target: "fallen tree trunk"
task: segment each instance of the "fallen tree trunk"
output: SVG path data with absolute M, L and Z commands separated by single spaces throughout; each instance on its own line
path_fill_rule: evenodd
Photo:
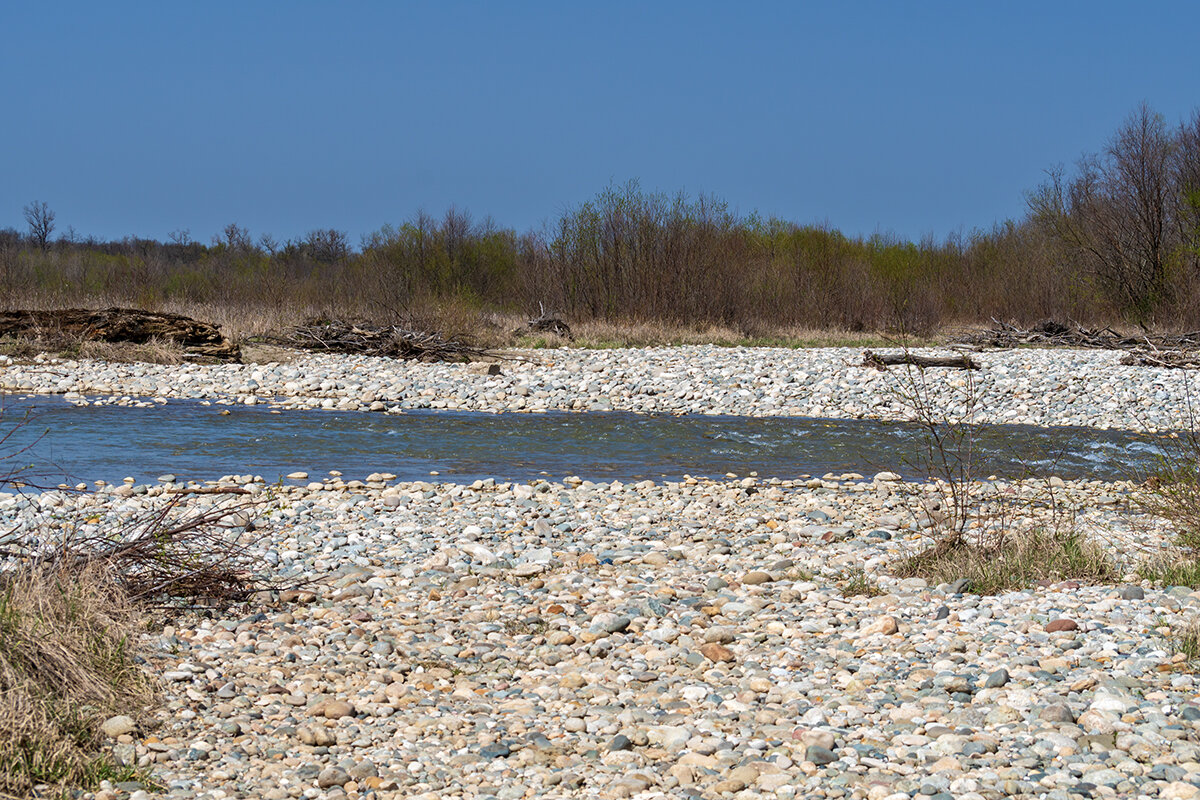
M 981 369 L 980 365 L 964 354 L 942 357 L 917 355 L 907 352 L 893 354 L 877 353 L 867 349 L 863 355 L 862 367 L 870 367 L 884 371 L 890 366 L 905 365 L 913 365 L 922 368 L 937 367 L 976 370 Z
M 116 307 L 100 310 L 76 309 L 37 310 L 16 310 L 0 312 L 0 335 L 44 338 L 67 337 L 90 341 L 143 344 L 155 339 L 178 343 L 190 356 L 240 362 L 240 348 L 222 335 L 216 326 L 180 315 Z

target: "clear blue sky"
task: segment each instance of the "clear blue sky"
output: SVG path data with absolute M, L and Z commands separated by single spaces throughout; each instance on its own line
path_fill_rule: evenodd
M 1024 213 L 1023 192 L 1040 182 L 1044 168 L 1098 148 L 1137 103 L 1146 100 L 1173 124 L 1200 106 L 1200 4 L 1192 2 L 598 2 L 376 3 L 246 2 L 26 2 L 1 8 L 0 226 L 24 227 L 20 209 L 31 200 L 45 200 L 57 212 L 59 229 L 113 238 L 129 234 L 162 238 L 177 228 L 204 242 L 229 221 L 285 239 L 318 227 L 336 227 L 358 236 L 423 209 L 438 215 L 452 204 L 519 230 L 538 226 L 614 182 L 637 178 L 645 189 L 713 193 L 740 211 L 829 224 L 855 235 L 885 230 L 909 237 L 969 230 Z

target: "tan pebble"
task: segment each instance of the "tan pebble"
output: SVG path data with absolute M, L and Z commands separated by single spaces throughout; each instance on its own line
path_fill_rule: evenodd
M 805 747 L 812 746 L 816 746 L 833 751 L 835 744 L 835 738 L 834 734 L 828 731 L 820 730 L 806 730 L 801 733 L 800 740 Z
M 712 792 L 719 794 L 739 792 L 746 788 L 747 784 L 742 781 L 733 778 L 720 781 L 712 786 Z
M 899 628 L 897 621 L 894 617 L 889 615 L 880 617 L 860 628 L 860 635 L 866 636 L 877 635 L 891 635 L 896 633 Z
M 710 642 L 702 645 L 698 648 L 699 652 L 711 661 L 716 662 L 731 662 L 735 660 L 735 654 L 729 649 L 720 644 L 714 642 Z
M 948 771 L 961 771 L 961 764 L 955 759 L 951 757 L 942 757 L 928 767 L 929 772 L 934 773 Z
M 732 770 L 729 774 L 729 779 L 742 782 L 745 785 L 749 785 L 755 782 L 758 777 L 758 770 L 749 765 L 743 765 Z
M 677 763 L 668 770 L 668 775 L 675 778 L 681 786 L 690 786 L 696 782 L 695 772 L 691 766 Z
M 707 629 L 704 634 L 704 642 L 714 642 L 720 644 L 725 644 L 734 640 L 734 629 L 727 626 L 714 626 Z
M 1176 781 L 1168 784 L 1160 789 L 1158 795 L 1163 800 L 1196 800 L 1200 795 L 1200 789 L 1190 783 L 1180 781 Z
M 349 716 L 354 716 L 356 712 L 354 707 L 350 702 L 333 700 L 326 702 L 322 712 L 325 717 L 329 719 L 338 719 Z
M 791 782 L 794 778 L 784 773 L 780 772 L 771 774 L 763 774 L 758 777 L 754 785 L 761 789 L 772 792 L 785 785 Z

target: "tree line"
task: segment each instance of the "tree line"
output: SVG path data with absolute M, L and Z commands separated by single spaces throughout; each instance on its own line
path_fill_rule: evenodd
M 940 326 L 1002 318 L 1025 323 L 1047 318 L 1164 327 L 1200 328 L 1200 112 L 1174 127 L 1145 104 L 1130 115 L 1099 152 L 1084 154 L 1073 167 L 1048 169 L 1046 183 L 1029 191 L 1026 215 L 968 234 L 911 241 L 888 235 L 848 236 L 832 228 L 735 213 L 720 198 L 643 191 L 636 182 L 607 187 L 591 199 L 567 210 L 541 230 L 517 232 L 453 207 L 438 218 L 422 212 L 363 237 L 356 248 L 342 230 L 322 229 L 283 243 L 231 223 L 207 243 L 194 241 L 187 230 L 173 231 L 166 242 L 132 237 L 116 241 L 82 240 L 71 231 L 55 240 L 56 215 L 44 201 L 24 207 L 26 230 L 0 229 L 0 287 L 6 305 L 123 302 L 144 306 L 203 304 L 305 315 L 315 313 L 376 319 L 442 303 L 482 311 L 529 313 L 545 306 L 573 320 L 650 321 L 687 325 L 722 324 L 753 334 L 788 325 L 824 329 L 930 331 Z

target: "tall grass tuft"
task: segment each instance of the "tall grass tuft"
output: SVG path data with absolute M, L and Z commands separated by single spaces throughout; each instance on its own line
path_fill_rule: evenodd
M 155 695 L 153 681 L 133 662 L 132 653 L 136 635 L 137 611 L 102 568 L 94 567 L 77 571 L 37 569 L 0 573 L 0 792 L 27 797 L 36 785 L 87 786 L 121 774 L 109 756 L 99 752 L 102 742 L 98 724 L 115 714 L 140 715 Z

